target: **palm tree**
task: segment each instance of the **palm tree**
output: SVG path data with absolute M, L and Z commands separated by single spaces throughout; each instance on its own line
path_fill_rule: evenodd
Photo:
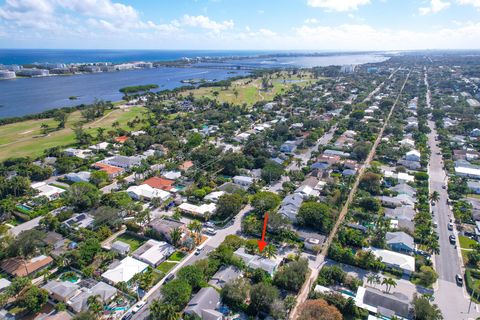
M 164 304 L 159 300 L 157 299 L 152 302 L 149 309 L 150 311 L 150 316 L 152 320 L 178 320 L 181 318 L 180 317 L 176 310 L 174 305 L 170 304 Z
M 170 231 L 170 236 L 172 244 L 176 247 L 179 245 L 181 238 L 181 233 L 180 228 L 176 227 Z
M 101 314 L 103 310 L 103 303 L 101 300 L 101 299 L 100 295 L 96 295 L 88 297 L 87 302 L 88 308 L 90 312 L 97 316 Z
M 374 286 L 374 288 L 377 283 L 377 274 L 371 273 L 370 272 L 367 276 L 367 283 Z
M 193 220 L 188 226 L 189 230 L 193 233 L 195 233 L 195 238 L 197 243 L 200 243 L 201 239 L 201 234 L 203 226 L 201 222 L 197 220 Z
M 438 202 L 439 200 L 440 195 L 439 195 L 438 191 L 434 191 L 434 192 L 430 194 L 430 200 L 434 202 Z
M 262 256 L 266 258 L 275 258 L 277 255 L 277 248 L 274 246 L 270 244 L 266 246 L 265 247 L 262 252 Z
M 396 281 L 392 278 L 388 277 L 390 278 L 383 278 L 382 282 L 383 283 L 381 284 L 386 286 L 386 291 L 388 292 L 390 291 L 392 287 L 396 287 L 397 285 Z
M 96 129 L 97 131 L 97 139 L 99 140 L 103 140 L 104 138 L 104 133 L 106 129 L 102 127 L 100 127 Z

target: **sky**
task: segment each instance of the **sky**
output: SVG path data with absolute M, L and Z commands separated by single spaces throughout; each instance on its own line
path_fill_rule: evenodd
M 128 49 L 177 49 L 210 50 L 326 50 L 352 51 L 437 49 L 480 49 L 480 0 L 0 0 L 0 48 Z

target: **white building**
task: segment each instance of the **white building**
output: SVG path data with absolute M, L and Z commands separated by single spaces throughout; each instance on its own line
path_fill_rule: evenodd
M 150 200 L 154 198 L 158 198 L 164 201 L 171 197 L 171 195 L 169 192 L 159 189 L 153 188 L 150 186 L 146 184 L 141 184 L 143 185 L 136 186 L 132 186 L 127 189 L 127 193 L 131 196 L 130 197 L 136 200 Z
M 40 193 L 36 196 L 39 197 L 44 196 L 48 198 L 50 200 L 54 200 L 58 198 L 62 193 L 66 191 L 66 190 L 50 185 L 44 182 L 38 182 L 32 184 L 31 187 L 39 192 Z
M 247 188 L 254 183 L 254 179 L 250 177 L 246 176 L 236 176 L 234 177 L 233 178 L 233 182 L 236 184 Z
M 371 247 L 366 249 L 372 252 L 376 257 L 381 259 L 383 263 L 390 267 L 403 271 L 405 274 L 409 275 L 415 271 L 415 258 L 412 256 L 388 250 L 375 248 Z
M 72 182 L 88 182 L 90 179 L 91 173 L 86 171 L 80 171 L 82 172 L 74 173 L 69 173 L 65 175 L 65 179 Z
M 127 282 L 131 280 L 135 275 L 144 271 L 148 266 L 147 264 L 141 261 L 135 259 L 128 256 L 120 261 L 118 261 L 112 264 L 107 271 L 102 274 L 102 278 L 106 280 L 111 283 L 116 284 L 120 282 Z
M 406 160 L 410 161 L 414 161 L 419 162 L 421 157 L 421 155 L 419 151 L 414 149 L 406 153 L 405 158 Z
M 133 257 L 148 264 L 153 267 L 157 267 L 160 263 L 164 261 L 171 255 L 175 252 L 175 248 L 171 245 L 166 242 L 154 240 L 150 239 L 136 250 L 133 254 Z
M 182 203 L 179 207 L 180 210 L 186 213 L 197 216 L 206 217 L 210 216 L 216 212 L 216 204 L 212 203 L 208 204 L 203 204 L 199 206 L 187 203 Z

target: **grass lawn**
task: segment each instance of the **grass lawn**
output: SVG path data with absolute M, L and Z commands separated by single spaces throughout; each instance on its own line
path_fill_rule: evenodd
M 459 236 L 459 240 L 461 248 L 468 249 L 472 248 L 471 247 L 471 245 L 478 243 L 474 240 L 464 236 Z
M 464 266 L 467 266 L 468 264 L 468 252 L 470 251 L 465 250 L 461 250 L 461 253 L 463 261 Z
M 186 96 L 191 92 L 196 98 L 203 97 L 207 97 L 211 99 L 216 99 L 220 102 L 224 102 L 237 104 L 241 104 L 245 103 L 250 106 L 260 101 L 270 101 L 278 94 L 288 90 L 295 85 L 303 87 L 311 83 L 313 79 L 311 73 L 303 73 L 296 75 L 290 75 L 285 72 L 273 74 L 270 82 L 273 87 L 266 91 L 260 90 L 262 83 L 262 79 L 252 79 L 248 78 L 235 81 L 232 84 L 229 88 L 217 87 L 204 87 L 187 91 L 182 94 Z M 288 80 L 299 80 L 302 82 L 288 82 Z
M 26 156 L 35 157 L 40 156 L 46 149 L 58 146 L 68 146 L 75 143 L 75 135 L 72 129 L 74 124 L 82 120 L 80 111 L 75 111 L 69 115 L 65 128 L 57 131 L 54 131 L 45 136 L 41 134 L 41 126 L 43 122 L 53 128 L 57 127 L 57 122 L 52 119 L 45 119 L 31 120 L 0 126 L 0 160 L 4 160 L 11 157 L 22 157 Z M 85 131 L 95 135 L 97 127 L 111 128 L 113 122 L 118 121 L 121 128 L 131 130 L 127 125 L 128 122 L 136 117 L 143 117 L 143 113 L 146 109 L 142 107 L 133 107 L 126 109 L 120 109 L 108 110 L 103 117 L 84 125 Z
M 173 253 L 167 260 L 176 261 L 181 261 L 186 255 L 185 253 L 180 251 L 177 251 Z
M 165 274 L 166 274 L 178 263 L 172 262 L 168 262 L 164 261 L 166 262 L 161 263 L 156 269 L 164 273 Z
M 128 234 L 124 233 L 117 237 L 115 240 L 118 240 L 126 243 L 130 245 L 130 251 L 132 252 L 139 248 L 144 242 L 142 239 L 138 238 Z

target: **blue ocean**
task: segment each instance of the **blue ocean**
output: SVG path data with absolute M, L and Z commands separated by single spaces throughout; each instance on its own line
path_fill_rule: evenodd
M 21 78 L 5 80 L 0 80 L 0 118 L 6 118 L 38 113 L 51 109 L 92 103 L 96 99 L 115 101 L 121 100 L 122 96 L 118 89 L 128 86 L 150 84 L 158 84 L 160 90 L 177 88 L 185 85 L 181 80 L 196 79 L 203 79 L 213 81 L 223 80 L 231 77 L 247 75 L 250 70 L 260 68 L 280 68 L 305 67 L 371 63 L 385 61 L 386 57 L 380 54 L 333 54 L 318 56 L 287 55 L 265 58 L 266 54 L 281 53 L 272 51 L 184 51 L 130 50 L 42 50 L 0 49 L 0 64 L 27 64 L 36 62 L 65 63 L 107 62 L 118 63 L 136 61 L 164 61 L 177 60 L 185 57 L 189 58 L 202 57 L 231 57 L 232 59 L 216 62 L 198 63 L 188 67 L 162 67 L 150 69 L 64 76 L 53 76 L 38 78 Z M 79 98 L 76 100 L 70 100 L 71 95 Z M 248 59 L 234 59 L 239 57 L 248 57 Z

